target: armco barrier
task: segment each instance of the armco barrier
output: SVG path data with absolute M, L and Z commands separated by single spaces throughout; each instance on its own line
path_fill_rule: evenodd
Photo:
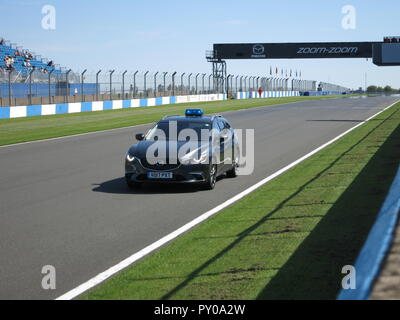
M 119 100 L 107 101 L 83 102 L 59 104 L 36 105 L 7 107 L 0 107 L 0 119 L 5 119 L 47 115 L 66 114 L 85 112 L 111 110 L 141 107 L 156 106 L 170 104 L 197 102 L 217 101 L 226 100 L 227 94 L 208 94 L 206 95 L 199 95 L 177 96 L 162 97 L 142 99 Z M 262 98 L 272 97 L 298 96 L 300 92 L 291 91 L 286 92 L 264 92 Z M 237 94 L 237 99 L 243 99 L 254 98 L 260 95 L 256 92 L 242 92 Z
M 361 251 L 355 263 L 356 277 L 356 289 L 352 290 L 347 290 L 343 289 L 338 296 L 337 300 L 364 300 L 369 298 L 374 281 L 378 274 L 384 258 L 392 243 L 400 209 L 400 168 L 391 187 L 391 188 L 375 222 Z

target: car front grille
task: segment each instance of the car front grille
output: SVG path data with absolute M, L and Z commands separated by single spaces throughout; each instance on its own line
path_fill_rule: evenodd
M 145 159 L 141 159 L 140 161 L 142 166 L 146 169 L 157 171 L 168 171 L 173 170 L 179 168 L 181 164 L 180 164 L 178 160 L 177 163 L 172 163 L 170 164 L 168 160 L 167 160 L 165 164 L 159 163 L 155 164 L 151 164 Z

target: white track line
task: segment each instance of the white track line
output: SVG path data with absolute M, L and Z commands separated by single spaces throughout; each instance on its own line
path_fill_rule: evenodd
M 127 258 L 119 263 L 82 284 L 61 296 L 55 300 L 69 300 L 73 299 L 104 281 L 162 246 L 186 232 L 215 214 L 239 200 L 260 187 L 287 171 L 328 146 L 357 128 L 380 114 L 400 101 L 399 100 L 362 122 L 348 130 L 326 143 L 271 175 L 214 208 L 205 213 L 183 226 L 143 249 Z

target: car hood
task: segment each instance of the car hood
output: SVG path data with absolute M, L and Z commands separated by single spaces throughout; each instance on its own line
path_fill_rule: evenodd
M 160 148 L 165 148 L 166 155 L 169 156 L 169 151 L 172 147 L 173 150 L 176 146 L 177 153 L 185 145 L 185 149 L 190 147 L 191 151 L 200 148 L 205 148 L 209 146 L 209 143 L 206 141 L 197 141 L 193 142 L 181 141 L 162 141 L 162 144 L 158 144 Z M 154 144 L 157 142 L 155 141 L 142 141 L 137 144 L 131 146 L 128 151 L 130 155 L 142 159 L 146 157 L 147 150 Z M 177 154 L 173 157 L 177 157 Z

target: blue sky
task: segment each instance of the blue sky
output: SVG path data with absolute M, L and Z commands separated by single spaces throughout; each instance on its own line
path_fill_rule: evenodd
M 1 0 L 0 5 L 2 16 L 0 23 L 1 36 L 75 71 L 86 69 L 90 71 L 97 69 L 137 70 L 192 72 L 210 72 L 211 66 L 205 61 L 205 51 L 211 49 L 213 43 L 236 42 L 288 42 L 339 41 L 380 41 L 385 35 L 400 35 L 400 2 L 396 0 L 369 1 L 365 0 L 293 0 L 280 1 L 258 0 L 249 1 L 223 0 L 184 1 L 178 0 L 159 1 L 131 0 L 43 0 Z M 400 89 L 399 67 L 377 67 L 365 59 L 285 60 L 228 61 L 228 72 L 233 74 L 254 75 L 263 75 L 269 72 L 269 67 L 302 70 L 303 78 L 333 82 L 353 88 L 364 86 L 364 78 L 367 73 L 368 84 L 389 85 Z M 56 10 L 56 30 L 44 30 L 41 25 L 43 16 L 41 12 L 43 5 L 53 5 Z M 352 30 L 343 30 L 341 23 L 343 16 L 341 8 L 346 5 L 353 5 L 356 10 L 356 28 Z

